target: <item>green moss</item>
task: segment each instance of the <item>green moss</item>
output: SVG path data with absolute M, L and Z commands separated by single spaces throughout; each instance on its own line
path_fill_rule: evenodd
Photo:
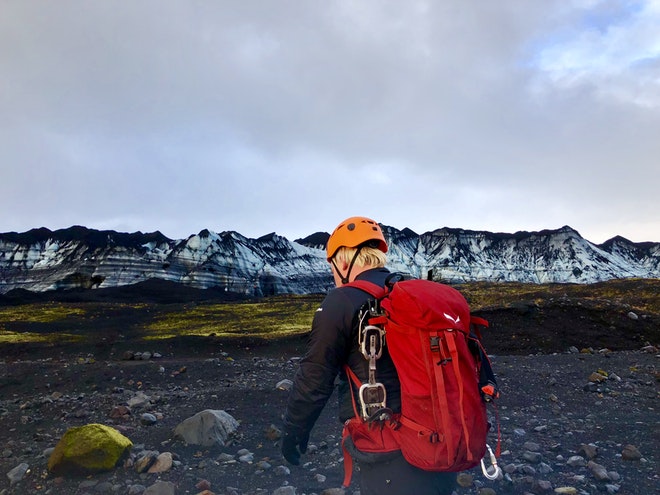
M 56 474 L 64 474 L 93 473 L 111 470 L 129 452 L 133 445 L 131 441 L 116 430 L 108 426 L 100 424 L 90 424 L 79 427 L 70 428 L 59 441 L 51 455 L 48 462 L 48 470 Z
M 72 343 L 84 341 L 84 336 L 65 333 L 44 333 L 26 332 L 10 331 L 1 326 L 0 327 L 0 344 L 33 343 Z
M 477 310 L 510 307 L 522 301 L 534 302 L 541 306 L 563 298 L 578 300 L 589 303 L 593 309 L 603 309 L 608 307 L 629 305 L 630 309 L 649 314 L 660 314 L 660 279 L 619 279 L 592 284 L 529 284 L 514 282 L 499 283 L 493 282 L 479 282 L 460 284 L 455 286 L 467 299 L 473 310 Z
M 269 339 L 299 335 L 310 331 L 313 316 L 324 295 L 282 295 L 246 302 L 209 302 L 163 304 L 151 303 L 88 302 L 32 304 L 18 306 L 0 307 L 0 344 L 31 343 L 43 343 L 47 345 L 72 342 L 97 342 L 100 334 L 108 335 L 108 339 L 149 340 L 188 337 L 250 338 Z M 639 314 L 660 315 L 660 279 L 623 279 L 587 285 L 567 284 L 534 284 L 481 282 L 455 285 L 466 297 L 473 311 L 515 307 L 521 303 L 536 303 L 540 307 L 567 302 L 592 309 L 615 310 L 623 314 L 633 310 Z
M 50 323 L 61 320 L 74 317 L 85 317 L 86 311 L 82 308 L 74 305 L 62 303 L 47 303 L 43 304 L 30 304 L 18 306 L 0 307 L 0 322 L 17 322 L 17 321 L 29 323 Z
M 291 296 L 286 298 L 259 302 L 211 304 L 197 306 L 181 311 L 170 313 L 159 317 L 147 327 L 146 339 L 160 339 L 178 336 L 203 336 L 212 335 L 223 337 L 252 336 L 266 338 L 275 338 L 303 333 L 310 329 L 314 311 L 318 306 L 318 302 L 306 297 Z

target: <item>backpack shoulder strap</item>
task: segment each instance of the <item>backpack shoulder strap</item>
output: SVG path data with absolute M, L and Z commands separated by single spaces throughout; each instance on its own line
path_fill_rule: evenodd
M 368 293 L 373 297 L 378 299 L 386 294 L 387 289 L 375 283 L 369 281 L 363 280 L 355 280 L 344 285 L 341 287 L 353 287 L 361 290 Z

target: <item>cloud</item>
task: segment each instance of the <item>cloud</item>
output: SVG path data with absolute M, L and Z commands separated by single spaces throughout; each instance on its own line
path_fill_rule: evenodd
M 599 97 L 605 99 L 613 98 L 619 101 L 657 109 L 660 105 L 660 82 L 657 77 L 660 66 L 660 33 L 657 28 L 660 18 L 660 6 L 659 2 L 637 3 L 603 2 L 602 8 L 585 10 L 570 28 L 555 34 L 556 40 L 549 40 L 537 55 L 537 62 L 543 82 L 565 90 L 582 86 L 587 87 Z
M 0 231 L 76 225 L 123 230 L 158 230 L 177 238 L 202 230 L 235 230 L 252 237 L 275 231 L 290 238 L 333 228 L 342 218 L 363 213 L 395 227 L 423 231 L 445 226 L 498 231 L 535 230 L 571 225 L 597 243 L 620 233 L 634 240 L 660 240 L 657 193 L 660 119 L 658 2 L 552 1 L 537 3 L 514 0 L 473 5 L 458 0 L 361 3 L 341 1 L 318 4 L 289 0 L 267 7 L 261 2 L 141 1 L 119 6 L 110 2 L 5 2 L 0 20 L 0 208 L 13 214 L 2 219 Z

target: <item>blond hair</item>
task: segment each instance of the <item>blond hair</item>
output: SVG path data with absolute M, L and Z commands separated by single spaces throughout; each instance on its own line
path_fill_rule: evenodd
M 387 259 L 386 254 L 379 249 L 365 246 L 363 246 L 360 251 L 353 265 L 359 267 L 369 266 L 379 268 L 385 266 Z M 358 248 L 344 247 L 339 248 L 333 258 L 337 262 L 350 264 Z

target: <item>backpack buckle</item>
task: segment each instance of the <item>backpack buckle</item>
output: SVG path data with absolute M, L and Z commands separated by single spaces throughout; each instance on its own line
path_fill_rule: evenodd
M 452 358 L 448 356 L 449 352 L 445 350 L 446 344 L 443 347 L 443 338 L 439 335 L 431 335 L 429 338 L 429 344 L 431 352 L 439 357 L 439 361 L 436 363 L 438 366 L 447 364 L 452 361 Z
M 485 402 L 490 402 L 494 399 L 499 398 L 499 392 L 496 385 L 492 382 L 490 380 L 487 384 L 481 387 L 482 396 Z

